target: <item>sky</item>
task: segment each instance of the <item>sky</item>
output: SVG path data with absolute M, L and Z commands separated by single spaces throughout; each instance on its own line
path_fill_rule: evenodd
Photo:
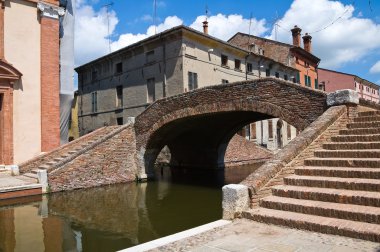
M 165 0 L 156 0 L 156 18 L 154 18 L 154 0 L 76 0 L 75 48 L 75 65 L 78 66 L 109 53 L 165 30 L 182 24 L 193 28 L 202 32 L 202 22 L 205 18 L 207 8 L 209 27 L 209 34 L 226 41 L 238 32 L 249 33 L 291 44 L 292 40 L 290 29 L 296 25 L 302 29 L 302 34 L 309 33 L 312 37 L 312 53 L 321 59 L 319 67 L 326 68 L 356 75 L 375 83 L 380 84 L 380 0 L 342 0 L 338 1 L 326 0 L 202 0 L 185 1 Z M 107 12 L 106 4 L 111 4 Z

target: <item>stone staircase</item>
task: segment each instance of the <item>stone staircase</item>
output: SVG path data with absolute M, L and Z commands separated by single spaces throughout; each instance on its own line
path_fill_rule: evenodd
M 347 128 L 339 131 L 338 135 L 331 137 L 331 142 L 323 144 L 323 149 L 314 151 L 314 157 L 304 160 L 304 166 L 295 167 L 294 174 L 284 177 L 282 184 L 271 187 L 272 195 L 260 199 L 259 207 L 243 213 L 243 216 L 258 221 L 325 233 L 341 235 L 380 242 L 380 111 L 359 112 L 358 117 L 354 118 L 352 122 L 347 124 Z
M 100 141 L 106 136 L 119 128 L 118 126 L 108 126 L 96 130 L 82 137 L 60 147 L 50 152 L 45 153 L 19 165 L 20 173 L 24 176 L 37 179 L 38 178 L 37 174 L 39 170 L 46 170 L 49 172 L 57 168 L 61 164 L 70 161 L 80 154 L 82 150 L 91 146 L 95 144 Z

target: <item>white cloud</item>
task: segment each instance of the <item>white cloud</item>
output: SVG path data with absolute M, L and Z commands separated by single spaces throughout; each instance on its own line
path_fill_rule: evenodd
M 140 20 L 149 22 L 153 21 L 153 17 L 151 15 L 147 14 L 143 15 L 140 19 Z
M 111 46 L 113 52 L 114 51 L 134 43 L 146 38 L 155 34 L 155 30 L 158 33 L 171 28 L 182 24 L 183 22 L 181 19 L 176 16 L 168 16 L 164 21 L 164 22 L 156 26 L 152 25 L 147 29 L 146 33 L 140 33 L 136 34 L 128 33 L 120 35 L 118 40 L 113 42 L 112 42 Z
M 94 59 L 109 53 L 108 38 L 108 29 L 107 12 L 105 8 L 103 8 L 97 12 L 90 6 L 85 4 L 85 1 L 81 0 L 82 1 L 76 11 L 75 36 L 75 64 L 80 65 Z M 112 34 L 118 22 L 115 11 L 109 11 L 108 18 L 109 16 L 109 32 Z
M 370 73 L 380 73 L 380 61 L 379 61 L 373 65 L 370 69 Z
M 235 14 L 227 16 L 219 13 L 219 14 L 212 16 L 208 17 L 209 27 L 209 34 L 223 40 L 227 40 L 232 37 L 235 33 L 240 32 L 249 33 L 249 27 L 250 19 L 244 19 L 242 15 Z M 261 35 L 267 31 L 267 29 L 265 26 L 266 22 L 265 19 L 258 20 L 253 18 L 251 22 L 251 35 Z M 202 22 L 205 20 L 205 16 L 198 16 L 194 22 L 189 26 L 199 31 L 203 31 L 203 26 Z
M 278 29 L 278 40 L 291 44 L 291 34 L 289 30 L 296 24 L 302 29 L 302 33 L 309 32 L 312 36 L 313 53 L 321 59 L 321 66 L 334 68 L 339 67 L 347 63 L 357 61 L 374 50 L 380 48 L 380 25 L 375 23 L 369 19 L 353 17 L 354 7 L 351 5 L 343 5 L 340 1 L 317 0 L 295 0 L 280 22 L 280 29 Z M 334 24 L 319 32 L 313 32 L 328 26 L 333 20 L 337 20 Z M 271 38 L 274 38 L 274 31 L 272 31 Z

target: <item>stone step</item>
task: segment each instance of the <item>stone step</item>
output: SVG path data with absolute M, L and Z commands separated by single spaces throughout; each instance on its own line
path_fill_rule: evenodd
M 380 142 L 344 142 L 342 143 L 327 143 L 323 144 L 323 149 L 330 150 L 351 150 L 370 149 L 380 149 Z
M 26 173 L 22 174 L 23 176 L 31 178 L 38 179 L 38 178 L 37 174 L 33 173 Z
M 273 196 L 269 196 L 264 198 L 260 200 L 260 206 L 266 208 L 278 210 L 295 212 L 313 215 L 343 219 L 372 223 L 376 224 L 380 224 L 380 208 L 376 207 L 365 206 L 335 203 L 309 200 L 304 200 L 288 198 Z
M 294 170 L 296 175 L 312 176 L 339 177 L 344 178 L 361 178 L 376 179 L 380 179 L 380 169 L 368 168 L 362 168 L 340 167 L 320 167 L 304 166 L 302 167 L 298 167 Z
M 77 151 L 75 150 L 70 150 L 72 151 L 68 151 L 68 154 L 72 155 L 73 154 L 77 153 Z
M 46 169 L 44 170 L 50 169 L 50 166 L 45 164 L 41 165 L 37 168 L 40 169 Z
M 308 159 L 304 159 L 304 165 L 307 166 L 318 166 L 337 167 L 349 167 L 376 168 L 380 168 L 380 159 L 374 158 L 312 158 Z
M 331 139 L 332 142 L 379 142 L 380 140 L 380 134 L 370 134 L 366 135 L 342 135 L 332 136 Z
M 50 166 L 57 164 L 57 162 L 55 161 L 49 161 L 45 163 Z
M 271 187 L 273 196 L 294 198 L 301 199 L 328 202 L 347 204 L 363 205 L 368 206 L 380 207 L 380 193 L 376 192 L 362 191 L 347 190 L 326 188 L 310 187 L 293 186 L 285 185 L 279 185 Z
M 53 161 L 59 162 L 63 160 L 65 158 L 61 157 L 57 157 L 52 159 L 55 160 Z
M 351 123 L 348 123 L 347 126 L 348 129 L 361 128 L 373 128 L 380 127 L 380 122 L 355 122 Z
M 287 185 L 307 187 L 332 188 L 348 190 L 369 191 L 380 192 L 380 180 L 374 179 L 352 178 L 327 177 L 309 176 L 293 175 L 284 178 L 284 183 Z
M 339 130 L 339 134 L 342 135 L 363 135 L 376 134 L 380 134 L 380 127 L 376 128 L 361 128 L 347 129 Z
M 380 149 L 368 149 L 366 150 L 318 150 L 314 152 L 315 157 L 324 158 L 380 158 Z
M 364 116 L 380 116 L 380 111 L 378 110 L 374 110 L 376 111 L 371 111 L 359 112 L 358 115 L 359 117 Z
M 339 219 L 319 216 L 315 216 L 306 214 L 291 212 L 262 208 L 257 208 L 243 213 L 243 217 L 256 221 L 295 228 L 330 234 L 339 235 L 373 241 L 376 242 L 380 242 L 380 225 L 376 224 Z
M 380 122 L 380 116 L 362 116 L 354 118 L 354 122 Z

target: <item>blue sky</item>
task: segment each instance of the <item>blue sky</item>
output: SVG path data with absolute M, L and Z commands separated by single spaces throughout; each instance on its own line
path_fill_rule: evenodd
M 289 30 L 296 24 L 303 29 L 302 33 L 309 32 L 312 36 L 313 53 L 321 59 L 321 67 L 354 74 L 373 82 L 380 84 L 380 0 L 343 0 L 339 1 L 319 0 L 253 0 L 249 1 L 237 0 L 203 0 L 189 1 L 157 0 L 156 30 L 159 32 L 177 25 L 182 24 L 201 30 L 201 23 L 204 19 L 206 5 L 208 9 L 210 34 L 224 40 L 228 40 L 232 35 L 239 31 L 248 33 L 250 16 L 252 15 L 251 33 L 257 35 L 274 39 L 275 35 L 273 23 L 278 18 L 277 40 L 287 43 L 291 43 L 291 35 Z M 76 0 L 77 11 L 76 16 L 76 65 L 80 65 L 105 54 L 109 52 L 108 39 L 108 20 L 110 29 L 111 51 L 116 50 L 154 34 L 153 9 L 153 0 L 130 1 L 126 0 Z M 113 2 L 109 10 L 108 17 L 104 5 Z

